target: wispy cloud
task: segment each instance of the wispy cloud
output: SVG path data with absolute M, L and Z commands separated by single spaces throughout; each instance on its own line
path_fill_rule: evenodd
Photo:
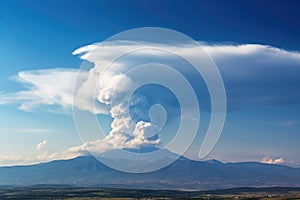
M 24 128 L 20 129 L 17 129 L 17 132 L 20 133 L 37 133 L 44 134 L 52 132 L 54 130 L 48 129 L 32 128 Z
M 92 111 L 93 106 L 92 103 L 94 99 L 84 93 L 80 93 L 81 97 L 80 103 L 76 105 L 73 104 L 73 95 L 74 83 L 76 79 L 86 75 L 82 70 L 80 74 L 77 69 L 72 69 L 54 68 L 56 69 L 51 69 L 28 71 L 23 71 L 18 73 L 18 75 L 14 79 L 21 83 L 26 89 L 18 92 L 12 93 L 4 93 L 0 94 L 0 104 L 10 104 L 12 103 L 19 104 L 19 109 L 30 112 L 36 110 L 40 108 L 44 108 L 44 110 L 61 113 L 63 112 L 56 110 L 59 105 L 59 109 L 64 110 L 69 109 L 73 106 L 83 110 L 88 110 Z M 106 112 L 100 109 L 95 111 L 101 113 Z
M 299 120 L 286 120 L 288 121 L 284 121 L 279 124 L 282 126 L 290 126 L 294 125 L 299 124 Z
M 26 111 L 32 111 L 36 108 L 41 106 L 52 105 L 59 105 L 64 108 L 72 105 L 72 94 L 73 84 L 77 74 L 77 70 L 67 69 L 46 69 L 48 70 L 43 70 L 25 71 L 19 72 L 17 77 L 15 79 L 25 86 L 26 90 L 24 90 L 14 93 L 8 93 L 0 95 L 0 104 L 15 103 L 20 104 L 19 109 Z
M 81 154 L 72 152 L 68 150 L 65 151 L 50 153 L 46 151 L 34 156 L 34 155 L 21 156 L 11 155 L 0 155 L 0 166 L 7 166 L 24 165 L 35 164 L 43 162 L 46 162 L 54 160 L 70 159 L 78 156 L 83 154 Z

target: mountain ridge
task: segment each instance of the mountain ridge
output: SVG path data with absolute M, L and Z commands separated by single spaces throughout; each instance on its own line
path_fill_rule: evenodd
M 294 168 L 283 165 L 267 164 L 255 162 L 225 163 L 216 160 L 202 161 L 195 161 L 187 159 L 179 159 L 170 165 L 162 169 L 153 172 L 147 173 L 136 174 L 121 172 L 110 168 L 100 162 L 95 158 L 91 156 L 81 156 L 67 160 L 57 160 L 34 165 L 20 166 L 12 166 L 0 167 L 0 185 L 14 185 L 27 186 L 37 184 L 62 184 L 78 186 L 103 186 L 128 188 L 155 189 L 177 189 L 192 190 L 217 189 L 237 187 L 272 187 L 276 186 L 285 187 L 300 187 L 300 168 Z

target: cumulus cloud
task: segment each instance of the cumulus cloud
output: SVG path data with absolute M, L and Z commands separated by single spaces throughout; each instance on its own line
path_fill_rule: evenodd
M 274 160 L 273 163 L 273 164 L 277 164 L 284 163 L 285 162 L 283 158 L 278 158 Z
M 158 139 L 154 140 L 150 140 L 147 138 L 147 134 L 154 134 L 158 130 L 156 125 L 149 122 L 145 122 L 142 120 L 135 122 L 131 117 L 129 113 L 129 96 L 135 84 L 133 80 L 130 77 L 115 70 L 109 70 L 104 74 L 98 86 L 96 96 L 98 101 L 103 104 L 110 106 L 110 114 L 113 119 L 111 126 L 111 130 L 105 139 L 101 139 L 83 144 L 82 146 L 69 149 L 74 152 L 83 152 L 87 149 L 92 152 L 99 153 L 112 149 L 123 148 L 139 148 L 143 146 L 156 145 L 161 141 Z M 95 69 L 99 69 L 103 68 L 103 64 L 96 61 L 99 61 L 92 57 L 87 60 L 95 63 Z M 89 75 L 94 74 L 94 70 L 92 70 Z
M 40 150 L 46 146 L 47 142 L 46 140 L 43 141 L 37 144 L 36 149 L 39 150 Z
M 280 158 L 273 159 L 268 156 L 264 156 L 266 157 L 263 157 L 261 161 L 262 163 L 271 164 L 280 164 L 285 162 L 283 158 L 282 157 Z
M 1 93 L 0 98 L 0 104 L 15 103 L 20 104 L 19 108 L 26 111 L 31 111 L 40 107 L 52 108 L 58 106 L 64 110 L 68 110 L 72 106 L 76 109 L 88 111 L 97 114 L 109 114 L 113 119 L 111 129 L 106 138 L 86 143 L 81 146 L 68 149 L 74 153 L 85 152 L 86 148 L 98 152 L 102 152 L 108 149 L 121 148 L 136 148 L 149 145 L 159 145 L 160 139 L 149 139 L 148 135 L 154 135 L 160 127 L 144 119 L 132 120 L 128 110 L 128 97 L 131 89 L 135 87 L 135 81 L 129 76 L 123 73 L 134 66 L 136 60 L 142 60 L 146 62 L 155 56 L 171 65 L 176 62 L 167 54 L 162 51 L 152 49 L 158 49 L 167 50 L 187 57 L 198 58 L 198 49 L 204 49 L 217 65 L 223 77 L 227 94 L 229 108 L 233 110 L 255 106 L 276 105 L 280 104 L 284 105 L 299 104 L 300 100 L 300 95 L 298 91 L 300 86 L 300 53 L 285 50 L 269 46 L 256 44 L 232 45 L 226 45 L 220 44 L 214 45 L 203 43 L 198 47 L 187 45 L 145 43 L 130 41 L 114 41 L 85 46 L 74 51 L 73 54 L 93 64 L 92 68 L 85 70 L 78 71 L 74 69 L 52 69 L 20 72 L 16 79 L 24 85 L 26 89 L 13 93 Z M 129 53 L 127 59 L 117 59 L 119 55 L 125 54 L 133 49 L 140 50 L 133 55 Z M 181 69 L 187 71 L 187 75 L 192 77 L 195 75 L 186 67 L 181 65 Z M 111 58 L 116 58 L 114 63 L 110 64 Z M 73 90 L 76 79 L 79 84 Z M 271 162 L 280 162 L 279 159 Z
M 1 165 L 9 165 L 20 164 L 20 160 L 21 161 L 25 158 L 21 157 L 19 157 L 15 155 L 7 155 L 3 156 L 4 155 L 0 156 L 0 161 Z

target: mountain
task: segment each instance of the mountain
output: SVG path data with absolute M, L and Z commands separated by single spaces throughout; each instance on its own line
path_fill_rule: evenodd
M 138 174 L 128 173 L 117 171 L 106 166 L 93 157 L 87 156 L 85 157 L 79 157 L 68 160 L 60 160 L 28 166 L 22 166 L 0 167 L 0 185 L 28 186 L 38 184 L 50 184 L 71 185 L 88 187 L 93 186 L 110 187 L 160 189 L 173 189 L 196 190 L 241 187 L 272 187 L 276 186 L 287 187 L 300 187 L 300 168 L 293 168 L 281 165 L 274 165 L 251 162 L 237 163 L 223 163 L 215 160 L 205 161 L 195 161 L 185 158 L 179 159 L 172 164 L 155 172 Z

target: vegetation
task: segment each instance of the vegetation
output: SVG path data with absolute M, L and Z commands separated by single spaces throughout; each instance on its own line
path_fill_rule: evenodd
M 300 188 L 237 188 L 220 190 L 202 191 L 184 191 L 162 190 L 145 190 L 123 189 L 101 188 L 87 188 L 65 187 L 54 187 L 52 186 L 48 188 L 46 187 L 13 187 L 15 188 L 8 187 L 0 189 L 0 199 L 68 199 L 77 200 L 100 199 L 111 199 L 115 200 L 120 199 L 124 200 L 135 199 L 212 199 L 263 199 L 300 199 Z

